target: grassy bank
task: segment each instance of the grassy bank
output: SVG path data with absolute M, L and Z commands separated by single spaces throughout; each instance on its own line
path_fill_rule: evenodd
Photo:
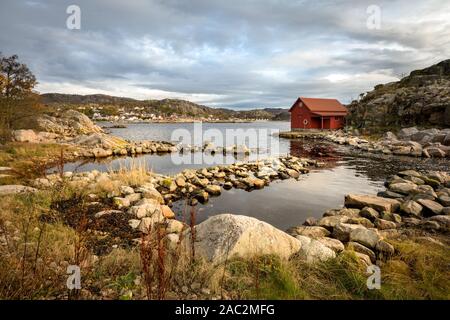
M 450 255 L 447 244 L 425 238 L 412 237 L 407 240 L 390 240 L 396 249 L 396 255 L 381 266 L 382 285 L 380 290 L 369 290 L 366 285 L 366 269 L 352 253 L 345 253 L 330 261 L 311 266 L 296 258 L 286 261 L 272 256 L 254 257 L 250 259 L 232 259 L 219 266 L 213 266 L 203 261 L 179 259 L 174 259 L 170 249 L 161 247 L 151 255 L 143 256 L 142 247 L 118 241 L 116 245 L 106 244 L 108 250 L 98 250 L 108 235 L 96 231 L 95 225 L 89 225 L 82 219 L 67 221 L 64 211 L 59 210 L 54 204 L 71 199 L 79 199 L 80 204 L 87 195 L 81 191 L 62 185 L 57 188 L 32 194 L 3 197 L 0 203 L 0 298 L 5 299 L 136 299 L 158 298 L 173 299 L 219 298 L 234 299 L 238 298 L 259 299 L 450 299 Z M 82 290 L 70 292 L 66 287 L 67 265 L 81 265 L 82 281 Z M 81 204 L 72 208 L 71 215 L 76 211 L 82 218 L 87 207 Z
M 0 146 L 0 166 L 9 167 L 13 169 L 6 174 L 10 175 L 0 178 L 0 184 L 26 183 L 30 179 L 44 176 L 46 169 L 60 165 L 64 162 L 74 158 L 74 154 L 77 150 L 77 148 L 72 146 L 56 144 L 39 144 L 14 142 L 10 142 Z
M 209 299 L 214 298 L 237 299 L 241 298 L 250 299 L 450 299 L 450 254 L 448 250 L 448 237 L 425 237 L 412 234 L 407 239 L 387 239 L 396 249 L 395 255 L 381 265 L 381 290 L 368 290 L 366 268 L 352 252 L 346 252 L 331 260 L 311 266 L 296 257 L 286 261 L 273 256 L 252 257 L 247 259 L 231 259 L 216 267 L 196 258 L 184 256 L 179 247 L 171 248 L 161 241 L 127 233 L 128 218 L 92 219 L 93 213 L 113 208 L 106 203 L 101 206 L 92 206 L 93 193 L 101 197 L 114 190 L 118 185 L 102 183 L 93 189 L 79 188 L 64 181 L 50 189 L 28 194 L 5 196 L 0 198 L 0 299 Z M 12 167 L 12 176 L 3 178 L 0 183 L 25 183 L 31 179 L 42 175 L 47 167 L 61 164 L 61 157 L 74 150 L 56 145 L 10 143 L 0 148 L 0 166 Z M 145 167 L 137 165 L 130 168 L 122 168 L 113 174 L 115 179 L 126 185 L 137 185 L 149 180 L 148 171 Z M 81 269 L 81 290 L 68 290 L 66 285 L 68 265 L 78 265 Z

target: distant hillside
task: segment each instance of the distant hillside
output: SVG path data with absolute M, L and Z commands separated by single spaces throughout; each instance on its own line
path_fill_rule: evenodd
M 144 113 L 166 116 L 183 116 L 196 118 L 197 117 L 212 117 L 225 120 L 230 118 L 245 119 L 258 119 L 281 120 L 286 120 L 285 115 L 288 109 L 277 108 L 273 108 L 246 110 L 239 111 L 223 108 L 213 108 L 187 101 L 178 99 L 148 100 L 142 100 L 98 94 L 92 95 L 78 95 L 66 94 L 49 93 L 41 95 L 43 103 L 49 106 L 61 106 L 66 108 L 70 108 L 80 106 L 102 106 L 105 111 L 115 115 L 120 107 L 125 110 L 133 110 L 137 108 L 142 108 Z
M 366 129 L 389 127 L 426 126 L 450 127 L 450 59 L 427 68 L 413 71 L 410 74 L 399 81 L 381 85 L 377 85 L 374 90 L 362 95 L 358 101 L 354 101 L 348 106 L 349 112 L 348 122 L 353 126 Z

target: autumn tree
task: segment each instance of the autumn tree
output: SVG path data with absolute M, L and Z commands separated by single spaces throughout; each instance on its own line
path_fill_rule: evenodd
M 17 123 L 25 118 L 35 115 L 39 109 L 39 98 L 38 94 L 34 93 L 33 89 L 37 83 L 36 78 L 26 65 L 19 62 L 17 54 L 9 57 L 4 57 L 0 52 L 0 131 L 1 139 L 5 140 Z

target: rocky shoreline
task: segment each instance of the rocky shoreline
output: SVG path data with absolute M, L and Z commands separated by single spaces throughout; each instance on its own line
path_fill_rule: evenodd
M 427 236 L 435 234 L 448 234 L 450 227 L 450 175 L 444 172 L 417 172 L 413 170 L 402 171 L 386 180 L 387 189 L 377 195 L 360 195 L 350 194 L 345 197 L 344 207 L 327 211 L 321 219 L 309 218 L 301 225 L 292 227 L 285 232 L 257 219 L 228 213 L 216 215 L 197 225 L 181 220 L 181 213 L 175 214 L 171 208 L 175 201 L 183 200 L 191 206 L 207 202 L 210 197 L 220 195 L 223 189 L 235 188 L 249 190 L 260 189 L 270 184 L 273 180 L 296 179 L 321 163 L 308 159 L 287 156 L 250 162 L 239 162 L 195 170 L 185 170 L 173 176 L 157 174 L 141 169 L 137 172 L 139 183 L 124 182 L 117 172 L 102 173 L 97 171 L 78 173 L 62 172 L 33 180 L 33 190 L 20 186 L 6 186 L 3 194 L 12 194 L 56 188 L 68 187 L 83 193 L 85 197 L 82 201 L 89 209 L 88 219 L 96 231 L 106 235 L 111 234 L 113 246 L 133 246 L 141 243 L 143 234 L 152 234 L 157 230 L 163 229 L 162 240 L 168 248 L 182 247 L 187 252 L 194 250 L 196 254 L 213 263 L 220 263 L 227 260 L 228 256 L 249 257 L 253 255 L 274 254 L 286 259 L 296 256 L 312 264 L 333 258 L 345 251 L 352 251 L 366 266 L 375 263 L 380 265 L 396 252 L 389 239 L 407 237 L 412 233 Z M 95 127 L 88 133 L 83 126 L 78 134 L 50 133 L 36 135 L 43 137 L 49 134 L 55 134 L 54 141 L 74 144 L 80 146 L 80 157 L 103 157 L 144 153 L 197 152 L 247 153 L 251 151 L 238 146 L 222 149 L 207 143 L 199 149 L 191 146 L 180 147 L 170 143 L 152 141 L 132 142 L 106 135 Z M 366 151 L 387 154 L 421 156 L 435 156 L 432 148 L 440 148 L 448 143 L 450 131 L 421 131 L 408 128 L 401 131 L 398 138 L 389 132 L 381 142 L 371 142 L 339 131 L 331 133 L 308 133 L 309 138 L 326 140 L 341 144 L 347 144 Z M 302 136 L 303 132 L 281 133 L 280 137 L 297 138 Z M 26 136 L 31 132 L 16 132 L 16 140 L 27 142 Z M 59 205 L 69 225 L 73 224 L 64 208 L 67 204 Z M 130 174 L 125 171 L 121 174 L 126 177 Z
M 399 131 L 397 135 L 391 132 L 386 132 L 382 139 L 371 141 L 345 132 L 341 130 L 335 131 L 300 131 L 283 132 L 278 135 L 282 138 L 293 139 L 305 138 L 312 139 L 321 139 L 342 145 L 348 145 L 360 150 L 371 153 L 377 153 L 381 154 L 431 158 L 450 158 L 450 129 L 430 129 L 420 130 L 415 127 L 404 128 Z
M 52 143 L 71 146 L 77 148 L 75 152 L 65 155 L 65 159 L 90 158 L 104 158 L 116 156 L 133 156 L 143 154 L 165 154 L 177 152 L 182 153 L 204 152 L 208 154 L 241 155 L 249 155 L 252 151 L 244 145 L 235 145 L 224 147 L 218 147 L 207 141 L 201 146 L 176 144 L 168 141 L 155 141 L 151 140 L 133 141 L 126 140 L 106 133 L 103 129 L 93 123 L 88 117 L 81 113 L 73 110 L 69 110 L 56 117 L 44 115 L 38 118 L 34 129 L 21 129 L 13 131 L 13 138 L 15 142 L 32 143 Z
M 376 195 L 360 195 L 350 194 L 345 197 L 344 207 L 327 211 L 321 219 L 309 218 L 301 225 L 295 226 L 284 232 L 266 223 L 250 217 L 227 214 L 220 214 L 212 217 L 194 227 L 180 220 L 182 215 L 177 215 L 169 208 L 174 200 L 185 199 L 193 206 L 198 202 L 206 202 L 210 196 L 220 196 L 221 189 L 240 188 L 251 190 L 261 188 L 275 179 L 297 178 L 300 174 L 308 172 L 309 167 L 319 165 L 315 161 L 289 157 L 270 162 L 239 163 L 229 166 L 221 166 L 196 170 L 186 170 L 175 176 L 152 175 L 143 185 L 121 185 L 117 180 L 115 191 L 102 198 L 95 194 L 88 195 L 93 206 L 103 203 L 103 209 L 92 214 L 92 220 L 109 219 L 113 216 L 125 217 L 120 220 L 127 221 L 130 234 L 137 232 L 151 234 L 157 227 L 163 225 L 165 232 L 164 241 L 168 247 L 182 246 L 187 251 L 192 249 L 190 245 L 191 227 L 196 229 L 195 252 L 212 263 L 221 263 L 229 255 L 248 257 L 255 254 L 275 254 L 285 258 L 295 255 L 312 264 L 333 258 L 346 250 L 352 251 L 365 265 L 380 264 L 394 254 L 394 247 L 389 243 L 389 239 L 401 239 L 413 234 L 421 234 L 425 237 L 435 234 L 447 235 L 450 230 L 450 174 L 443 172 L 428 172 L 420 173 L 413 170 L 402 171 L 386 180 L 386 190 Z M 97 184 L 113 179 L 110 174 L 93 172 L 75 174 L 65 173 L 63 178 L 56 175 L 49 176 L 45 181 L 41 179 L 36 180 L 36 188 L 50 187 L 64 182 L 74 187 L 88 190 Z M 133 241 L 139 244 L 140 238 L 136 236 Z
M 317 167 L 322 165 L 314 160 L 288 156 L 279 158 L 269 158 L 261 161 L 245 162 L 237 162 L 231 165 L 222 165 L 195 170 L 187 169 L 178 174 L 171 176 L 153 173 L 149 173 L 148 183 L 162 195 L 165 204 L 170 205 L 175 201 L 182 199 L 188 200 L 190 205 L 194 205 L 199 202 L 204 203 L 208 201 L 209 196 L 218 196 L 221 192 L 221 187 L 227 190 L 233 188 L 249 190 L 260 189 L 269 184 L 272 180 L 298 178 L 302 174 L 308 173 L 311 167 Z M 47 188 L 63 182 L 73 187 L 80 188 L 89 188 L 94 187 L 99 183 L 115 183 L 110 173 L 94 171 L 79 173 L 65 172 L 62 177 L 58 174 L 52 174 L 45 177 L 36 179 L 32 184 L 38 188 Z M 113 192 L 108 195 L 122 207 L 128 207 L 131 203 Z

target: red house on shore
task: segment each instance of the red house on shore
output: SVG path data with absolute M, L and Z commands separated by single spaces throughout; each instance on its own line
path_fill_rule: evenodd
M 299 97 L 290 109 L 291 117 L 291 130 L 298 129 L 339 129 L 343 127 L 345 123 L 345 117 L 347 114 L 347 110 L 338 100 L 334 99 L 311 98 Z

